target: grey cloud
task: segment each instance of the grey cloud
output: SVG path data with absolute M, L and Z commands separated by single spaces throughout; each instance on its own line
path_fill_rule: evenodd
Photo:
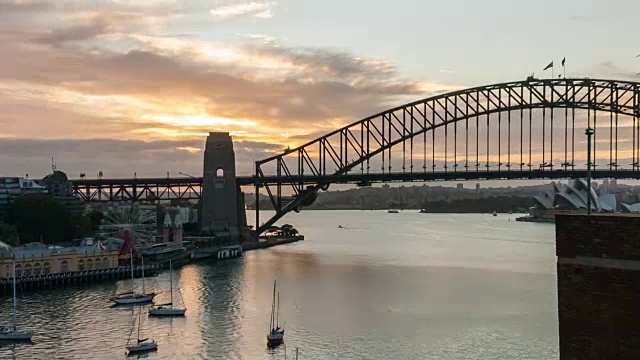
M 305 68 L 308 68 L 314 72 L 319 71 L 338 78 L 350 78 L 356 75 L 368 75 L 377 78 L 387 78 L 398 74 L 396 67 L 386 62 L 380 61 L 374 61 L 370 59 L 359 58 L 348 52 L 325 48 L 311 48 L 307 47 L 291 48 L 276 46 L 264 46 L 245 47 L 248 51 L 258 55 L 265 55 L 290 61 L 295 65 Z
M 202 174 L 202 163 L 205 138 L 199 139 L 179 141 L 162 141 L 148 142 L 105 139 L 85 140 L 70 140 L 66 139 L 54 140 L 16 139 L 0 138 L 0 175 L 5 176 L 16 176 L 27 173 L 34 178 L 42 177 L 50 171 L 50 162 L 52 156 L 59 170 L 66 172 L 71 178 L 77 178 L 81 172 L 90 177 L 102 170 L 105 177 L 131 177 L 135 171 L 139 177 L 157 177 L 166 176 L 167 171 L 176 176 L 181 172 L 197 176 Z M 234 146 L 236 154 L 237 173 L 241 175 L 249 175 L 253 172 L 254 161 L 271 155 L 278 145 L 255 142 L 235 141 Z M 179 148 L 195 148 L 201 151 L 193 152 Z
M 11 13 L 25 13 L 38 12 L 50 10 L 54 8 L 54 4 L 52 2 L 38 1 L 22 1 L 2 0 L 0 3 L 0 16 L 5 15 L 11 15 Z
M 109 32 L 113 25 L 105 18 L 96 17 L 90 20 L 88 24 L 75 25 L 62 29 L 56 29 L 47 34 L 40 36 L 38 40 L 43 43 L 50 44 L 57 44 L 69 42 L 81 41 L 94 39 L 99 36 Z

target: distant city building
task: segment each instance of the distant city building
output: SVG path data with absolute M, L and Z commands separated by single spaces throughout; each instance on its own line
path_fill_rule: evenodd
M 18 197 L 25 194 L 43 193 L 47 193 L 48 189 L 44 186 L 42 186 L 33 180 L 19 177 L 5 177 L 0 179 L 0 222 L 7 216 L 7 213 L 13 201 Z
M 45 186 L 50 194 L 51 194 L 59 201 L 66 206 L 69 211 L 74 215 L 81 215 L 84 211 L 84 202 L 73 195 L 73 187 L 67 176 L 64 172 L 55 169 L 54 172 L 46 176 L 40 181 L 40 185 Z

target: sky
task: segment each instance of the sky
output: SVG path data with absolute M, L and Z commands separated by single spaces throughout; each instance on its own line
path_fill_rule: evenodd
M 0 176 L 29 175 L 36 178 L 50 173 L 52 156 L 58 169 L 76 179 L 83 172 L 90 178 L 102 170 L 104 177 L 161 176 L 180 173 L 202 175 L 202 153 L 206 135 L 212 131 L 228 131 L 234 137 L 238 174 L 251 174 L 253 162 L 385 109 L 451 90 L 524 78 L 531 73 L 543 76 L 542 68 L 552 60 L 558 63 L 566 56 L 567 75 L 639 81 L 640 63 L 636 19 L 640 6 L 636 0 L 484 0 L 403 0 L 389 1 L 341 0 L 253 0 L 88 0 L 82 1 L 0 0 Z

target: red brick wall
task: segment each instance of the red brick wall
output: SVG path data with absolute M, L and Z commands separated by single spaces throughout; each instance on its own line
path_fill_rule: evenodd
M 640 359 L 640 217 L 604 215 L 593 215 L 589 217 L 582 215 L 563 215 L 556 218 L 556 250 L 558 257 L 558 291 L 560 354 L 560 360 L 589 360 L 594 359 L 636 360 Z

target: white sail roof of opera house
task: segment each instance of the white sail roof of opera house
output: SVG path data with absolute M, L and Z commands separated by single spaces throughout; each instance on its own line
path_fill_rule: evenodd
M 546 192 L 540 195 L 533 196 L 537 206 L 546 209 L 562 208 L 575 209 L 587 209 L 588 196 L 591 198 L 591 209 L 598 212 L 602 211 L 609 212 L 614 212 L 617 208 L 617 201 L 615 195 L 611 194 L 605 194 L 598 196 L 593 188 L 589 187 L 584 179 L 577 179 L 571 184 L 563 186 L 553 182 L 553 192 Z M 640 211 L 640 205 L 637 210 Z

